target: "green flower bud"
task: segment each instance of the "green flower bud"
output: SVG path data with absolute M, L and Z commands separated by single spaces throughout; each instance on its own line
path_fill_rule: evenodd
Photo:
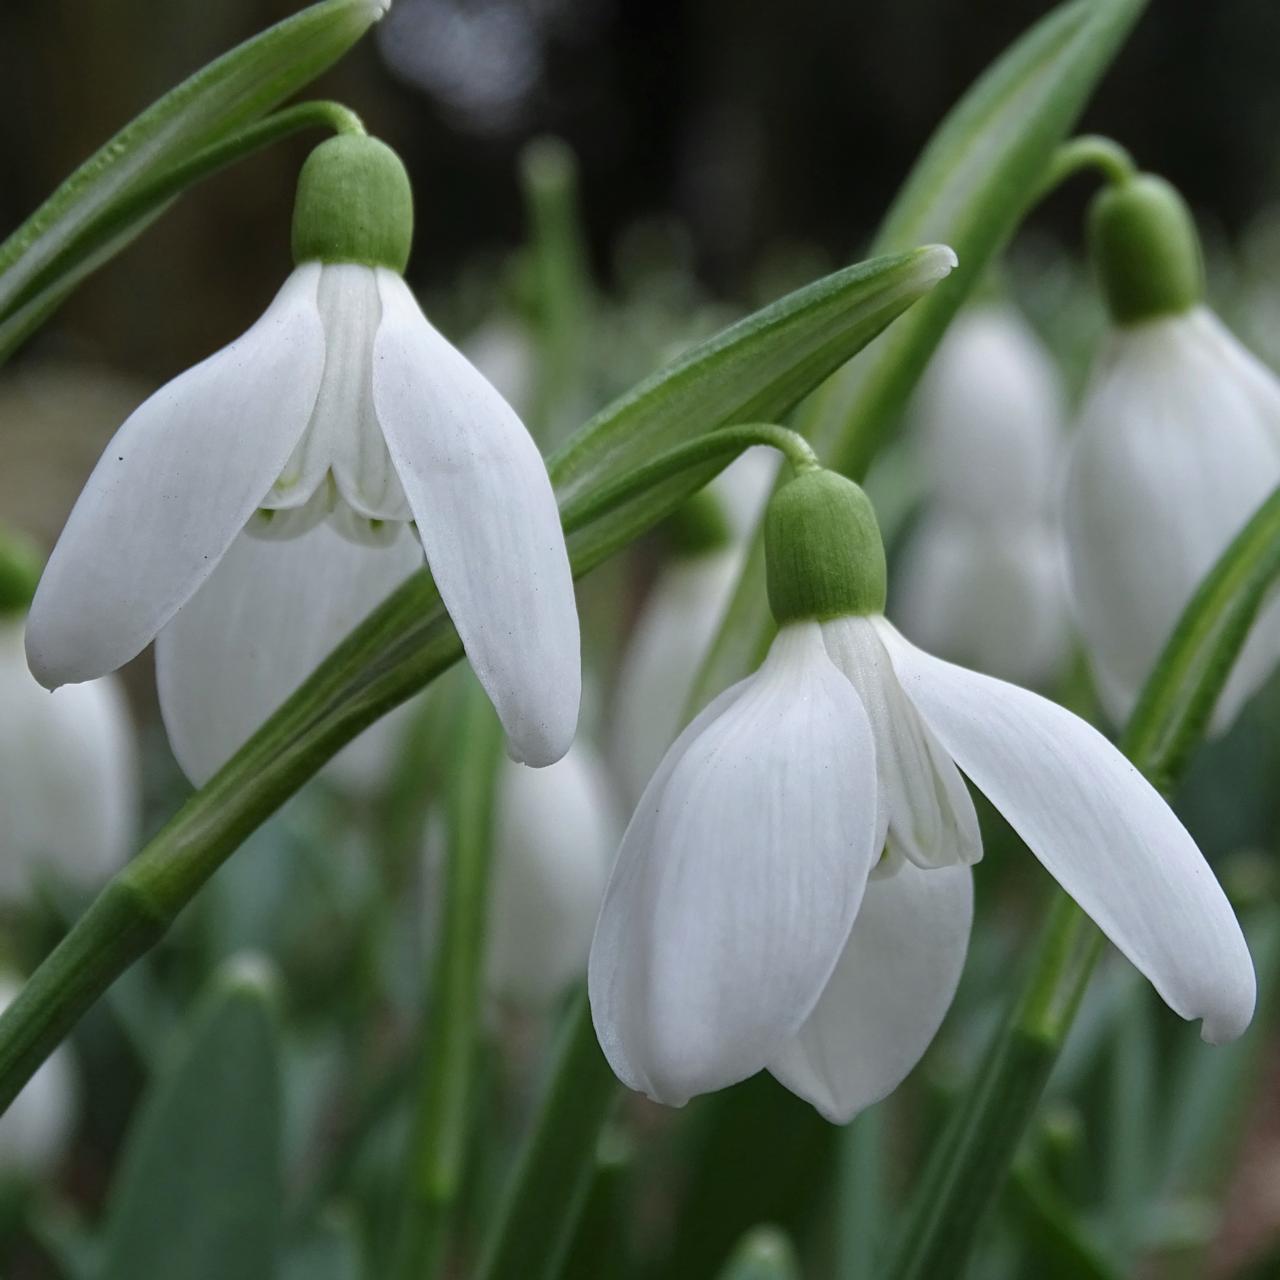
M 34 545 L 24 536 L 9 530 L 0 530 L 0 618 L 26 613 L 33 598 L 43 567 L 42 557 Z
M 1204 291 L 1203 265 L 1198 234 L 1186 203 L 1172 185 L 1155 175 L 1143 174 L 1107 188 L 1094 198 L 1088 216 L 1089 249 L 1111 314 L 1118 324 L 1129 325 L 1185 311 L 1200 302 Z
M 356 263 L 403 272 L 409 258 L 413 227 L 412 193 L 405 168 L 396 153 L 384 143 L 362 134 L 345 134 L 328 140 L 313 150 L 300 172 L 293 217 L 292 244 L 294 262 Z
M 883 614 L 886 596 L 886 570 L 885 555 L 876 517 L 869 499 L 857 484 L 829 470 L 806 471 L 782 487 L 771 499 L 766 512 L 765 537 L 768 594 L 771 610 L 779 625 L 802 620 L 824 621 L 840 617 Z

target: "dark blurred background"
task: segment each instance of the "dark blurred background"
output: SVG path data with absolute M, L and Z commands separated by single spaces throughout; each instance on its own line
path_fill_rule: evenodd
M 412 281 L 427 288 L 449 287 L 476 253 L 514 246 L 523 234 L 515 159 L 527 139 L 549 131 L 567 138 L 582 160 L 584 210 L 598 271 L 608 284 L 612 247 L 635 220 L 662 213 L 687 229 L 691 260 L 710 291 L 738 302 L 768 254 L 800 244 L 837 263 L 858 251 L 932 127 L 971 80 L 1047 3 L 941 0 L 760 2 L 753 0 L 397 0 L 387 21 L 315 90 L 348 102 L 401 151 L 413 174 L 420 207 Z M 9 230 L 109 133 L 205 60 L 301 6 L 289 0 L 3 0 L 0 22 L 0 229 Z M 1122 138 L 1146 166 L 1162 170 L 1230 233 L 1278 194 L 1280 6 L 1273 0 L 1155 0 L 1091 106 L 1086 124 Z M 210 182 L 79 294 L 40 340 L 34 353 L 86 355 L 148 379 L 165 377 L 238 333 L 274 291 L 286 270 L 292 180 L 308 144 L 297 140 Z M 1037 215 L 1069 244 L 1077 240 L 1083 181 Z

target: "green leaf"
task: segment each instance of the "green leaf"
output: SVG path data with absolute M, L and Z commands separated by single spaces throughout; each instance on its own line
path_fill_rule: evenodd
M 282 1100 L 278 1036 L 271 978 L 258 961 L 243 959 L 231 962 L 216 979 L 173 1060 L 150 1087 L 130 1135 L 111 1196 L 100 1280 L 135 1280 L 148 1275 L 170 1280 L 275 1280 L 283 1196 L 281 1169 Z
M 562 506 L 647 463 L 677 445 L 729 424 L 778 421 L 852 354 L 861 350 L 914 302 L 927 295 L 950 270 L 953 258 L 945 249 L 934 246 L 878 257 L 843 269 L 789 295 L 705 341 L 602 410 L 549 458 L 548 465 Z M 692 469 L 613 511 L 606 520 L 594 522 L 574 544 L 595 562 L 673 510 L 725 465 L 723 461 Z
M 34 296 L 30 290 L 44 269 L 82 233 L 140 187 L 188 157 L 267 112 L 327 69 L 383 14 L 385 0 L 324 0 L 254 37 L 201 69 L 139 115 L 87 160 L 0 247 L 0 319 L 26 333 L 48 315 L 81 279 L 134 238 L 165 206 L 150 209 L 116 231 L 108 242 L 56 279 L 43 281 Z
M 1050 13 L 1001 56 L 946 117 L 921 156 L 889 212 L 874 244 L 877 252 L 890 252 L 909 243 L 941 242 L 952 246 L 959 258 L 959 269 L 889 333 L 832 377 L 801 410 L 798 423 L 826 463 L 860 480 L 887 438 L 948 322 L 1012 234 L 1037 193 L 1054 151 L 1073 126 L 1090 93 L 1144 7 L 1147 0 L 1073 0 Z M 736 594 L 694 694 L 699 705 L 743 675 L 759 661 L 773 631 L 763 587 L 761 539 L 757 538 Z

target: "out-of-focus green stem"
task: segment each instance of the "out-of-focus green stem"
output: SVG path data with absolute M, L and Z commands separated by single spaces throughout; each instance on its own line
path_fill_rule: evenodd
M 839 1206 L 837 1226 L 838 1276 L 843 1280 L 876 1280 L 878 1248 L 883 1241 L 883 1225 L 887 1218 L 886 1172 L 884 1159 L 886 1104 L 880 1103 L 859 1115 L 840 1137 L 837 1191 Z
M 479 684 L 471 680 L 464 694 L 456 731 L 457 756 L 450 781 L 447 805 L 447 863 L 439 942 L 431 967 L 421 1045 L 416 1113 L 406 1164 L 405 1194 L 393 1276 L 398 1280 L 422 1280 L 439 1272 L 450 1221 L 465 1172 L 479 1018 L 483 992 L 484 939 L 488 905 L 496 777 L 502 742 L 501 726 Z
M 1044 196 L 1078 173 L 1090 169 L 1100 172 L 1108 182 L 1118 185 L 1125 183 L 1134 177 L 1137 171 L 1133 158 L 1123 146 L 1111 139 L 1101 135 L 1082 135 L 1066 141 L 1055 151 L 1048 171 L 1039 190 L 1039 196 Z
M 590 293 L 578 209 L 578 172 L 575 156 L 562 140 L 547 136 L 533 140 L 522 153 L 521 169 L 530 233 L 529 257 L 536 315 L 537 359 L 531 426 L 537 438 L 555 442 L 567 422 L 572 421 L 583 399 L 584 353 Z
M 984 1213 L 1000 1189 L 1070 1027 L 1089 978 L 1105 944 L 1102 936 L 1069 898 L 1057 891 L 1026 985 L 967 1093 L 963 1096 L 919 1183 L 889 1274 L 895 1280 L 917 1280 L 961 1271 Z M 1197 743 L 1267 591 L 1280 575 L 1280 493 L 1278 489 L 1250 520 L 1199 587 L 1149 679 L 1120 744 L 1127 757 L 1155 784 L 1170 789 Z
M 570 1245 L 596 1168 L 594 1156 L 600 1133 L 621 1089 L 597 1042 L 585 991 L 581 992 L 566 1023 L 552 1069 L 550 1088 L 507 1190 L 477 1275 L 477 1280 L 551 1280 Z

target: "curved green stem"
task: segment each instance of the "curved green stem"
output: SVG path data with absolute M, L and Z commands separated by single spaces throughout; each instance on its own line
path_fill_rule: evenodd
M 87 262 L 157 216 L 174 199 L 198 183 L 233 164 L 303 130 L 314 128 L 327 129 L 339 134 L 365 132 L 359 116 L 338 102 L 320 100 L 289 107 L 244 127 L 136 187 L 90 220 L 9 299 L 0 331 L 0 361 L 29 333 L 32 324 L 11 325 L 7 322 L 82 263 Z M 42 316 L 36 311 L 30 319 L 37 324 Z
M 1075 175 L 1087 169 L 1097 170 L 1110 184 L 1123 185 L 1137 174 L 1137 167 L 1130 153 L 1120 144 L 1102 135 L 1082 135 L 1066 141 L 1054 152 L 1049 169 L 1037 193 L 1038 200 Z
M 1070 1028 L 1090 976 L 1105 947 L 1102 935 L 1066 895 L 1058 891 L 1024 990 L 954 1114 L 921 1179 L 890 1270 L 893 1280 L 914 1280 L 961 1271 L 979 1224 L 1000 1188 Z M 1154 784 L 1167 791 L 1177 780 L 1206 723 L 1267 592 L 1280 577 L 1280 492 L 1278 488 L 1239 534 L 1197 590 L 1149 679 L 1119 745 L 1128 757 Z
M 395 1262 L 390 1274 L 397 1280 L 422 1280 L 439 1272 L 452 1212 L 462 1187 L 470 1126 L 479 1014 L 483 992 L 484 931 L 488 912 L 495 792 L 502 738 L 501 727 L 478 682 L 469 681 L 464 697 L 456 738 L 458 752 L 448 793 L 448 850 L 439 944 L 431 965 L 421 1043 L 415 1120 L 407 1152 L 404 1193 Z
M 744 424 L 715 430 L 675 448 L 596 491 L 566 504 L 564 514 L 566 528 L 584 526 L 611 509 L 622 506 L 638 495 L 658 487 L 668 479 L 706 463 L 719 462 L 725 465 L 748 448 L 764 445 L 781 451 L 796 474 L 820 468 L 820 463 L 811 446 L 798 432 L 773 424 Z

